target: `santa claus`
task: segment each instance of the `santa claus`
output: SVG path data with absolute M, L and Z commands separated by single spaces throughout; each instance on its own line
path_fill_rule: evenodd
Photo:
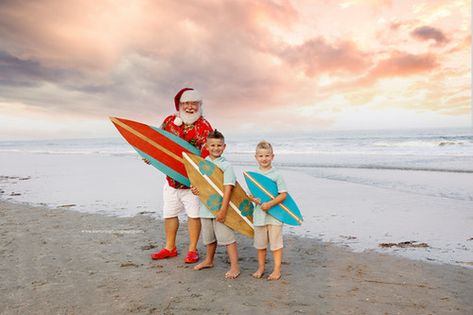
M 185 258 L 185 263 L 196 263 L 199 259 L 199 255 L 197 249 L 197 245 L 201 228 L 201 224 L 199 216 L 199 198 L 193 194 L 188 187 L 183 184 L 176 181 L 168 176 L 167 181 L 163 189 L 163 214 L 166 238 L 166 246 L 156 253 L 151 254 L 152 260 L 174 257 L 178 255 L 176 247 L 176 236 L 179 226 L 179 221 L 178 214 L 184 211 L 187 215 L 188 221 L 189 245 L 188 252 Z M 177 93 L 174 100 L 177 113 L 171 115 L 165 118 L 161 128 L 178 136 L 202 151 L 202 158 L 209 154 L 204 147 L 208 135 L 212 130 L 210 123 L 202 116 L 202 97 L 199 92 L 191 88 L 184 88 Z

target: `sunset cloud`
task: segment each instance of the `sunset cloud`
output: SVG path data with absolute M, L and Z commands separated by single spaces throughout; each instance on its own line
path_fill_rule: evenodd
M 204 96 L 204 112 L 217 125 L 221 123 L 235 127 L 256 125 L 260 118 L 267 116 L 282 130 L 290 127 L 292 119 L 304 121 L 298 128 L 339 126 L 336 113 L 349 113 L 348 107 L 383 108 L 387 103 L 376 103 L 386 95 L 395 100 L 389 104 L 400 108 L 419 101 L 420 94 L 432 97 L 417 106 L 423 110 L 469 117 L 469 96 L 448 89 L 448 98 L 431 92 L 455 79 L 457 89 L 468 89 L 470 84 L 471 28 L 469 22 L 468 1 L 417 1 L 412 3 L 395 1 L 257 1 L 154 1 L 148 0 L 126 1 L 4 1 L 0 3 L 0 101 L 4 107 L 22 105 L 22 113 L 40 111 L 54 120 L 56 116 L 98 120 L 114 115 L 159 121 L 173 110 L 171 101 L 176 91 L 185 86 L 196 87 Z M 415 85 L 421 87 L 418 92 L 410 94 L 406 88 Z M 446 71 L 455 72 L 454 76 L 444 75 Z
M 395 52 L 387 59 L 381 60 L 370 73 L 370 76 L 378 78 L 383 77 L 406 76 L 430 71 L 439 65 L 434 54 L 425 54 L 417 55 L 401 52 Z
M 343 41 L 335 43 L 329 43 L 323 38 L 316 38 L 308 41 L 301 45 L 287 48 L 282 51 L 279 56 L 289 64 L 293 66 L 302 68 L 308 77 L 313 77 L 320 74 L 327 73 L 359 73 L 367 68 L 371 62 L 369 54 L 359 50 L 354 43 L 347 41 Z
M 411 32 L 411 35 L 419 39 L 424 41 L 433 39 L 438 45 L 442 45 L 449 41 L 447 39 L 443 32 L 433 27 L 427 26 L 422 26 L 415 29 Z

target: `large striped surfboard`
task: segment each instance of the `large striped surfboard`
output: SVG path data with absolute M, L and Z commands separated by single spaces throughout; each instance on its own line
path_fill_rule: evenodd
M 193 154 L 183 153 L 184 162 L 191 181 L 192 185 L 198 188 L 200 201 L 214 214 L 220 209 L 223 200 L 224 182 L 224 175 L 221 169 L 211 162 Z M 231 193 L 229 205 L 224 223 L 235 231 L 251 238 L 254 236 L 253 223 L 253 205 L 248 196 L 237 181 Z
M 114 117 L 110 117 L 110 119 L 123 137 L 138 153 L 141 156 L 149 161 L 157 169 L 179 182 L 190 187 L 190 182 L 183 162 L 182 153 L 187 152 L 200 155 L 200 151 L 186 141 L 175 135 L 156 127 L 151 126 L 138 122 L 121 118 Z
M 253 196 L 260 199 L 262 203 L 267 202 L 275 198 L 278 194 L 278 190 L 276 182 L 261 174 L 254 172 L 244 172 L 244 175 L 247 185 Z M 303 219 L 299 209 L 292 197 L 288 193 L 286 199 L 281 203 L 270 208 L 267 213 L 271 215 L 282 222 L 291 225 L 302 225 Z

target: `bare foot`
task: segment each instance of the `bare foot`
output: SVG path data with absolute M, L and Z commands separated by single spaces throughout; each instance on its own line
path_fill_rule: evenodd
M 228 279 L 235 279 L 240 275 L 240 271 L 238 269 L 234 270 L 230 269 L 225 275 L 225 278 Z
M 281 273 L 279 272 L 272 271 L 274 272 L 270 274 L 267 279 L 271 281 L 274 280 L 279 280 L 281 277 Z
M 196 270 L 200 270 L 210 268 L 214 267 L 213 266 L 213 262 L 209 262 L 205 260 L 199 264 L 193 267 L 195 268 L 192 269 Z
M 258 279 L 262 277 L 265 271 L 266 270 L 262 269 L 258 268 L 258 270 L 252 274 L 253 277 Z

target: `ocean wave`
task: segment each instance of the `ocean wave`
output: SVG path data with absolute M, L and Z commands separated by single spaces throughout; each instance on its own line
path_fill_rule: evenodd
M 463 145 L 466 143 L 462 141 L 443 141 L 438 144 L 439 146 L 454 145 Z
M 450 167 L 452 168 L 440 167 L 434 167 L 399 165 L 392 165 L 392 166 L 376 164 L 360 164 L 328 163 L 315 163 L 293 162 L 280 162 L 274 161 L 273 165 L 280 168 L 318 168 L 322 169 L 326 168 L 343 169 L 357 169 L 380 170 L 414 171 L 435 172 L 465 173 L 473 174 L 473 166 L 471 169 Z M 235 161 L 231 160 L 232 164 L 240 166 L 254 166 L 254 162 L 249 160 L 241 161 Z
M 52 150 L 30 149 L 0 149 L 0 153 L 26 153 L 33 154 L 56 155 L 89 155 L 112 156 L 124 156 L 137 155 L 136 151 L 131 150 L 127 151 L 116 151 L 84 150 Z
M 412 141 L 390 142 L 378 142 L 372 143 L 372 146 L 377 147 L 393 147 L 397 148 L 404 147 L 414 148 L 431 147 L 454 146 L 459 145 L 457 146 L 462 146 L 467 145 L 472 143 L 458 140 L 436 140 L 434 141 Z
M 331 164 L 306 164 L 274 163 L 280 167 L 320 168 L 340 168 L 359 169 L 382 170 L 389 170 L 412 171 L 439 172 L 465 173 L 473 174 L 473 169 L 465 169 L 447 168 L 425 167 L 403 166 L 395 166 L 373 165 L 353 165 Z

